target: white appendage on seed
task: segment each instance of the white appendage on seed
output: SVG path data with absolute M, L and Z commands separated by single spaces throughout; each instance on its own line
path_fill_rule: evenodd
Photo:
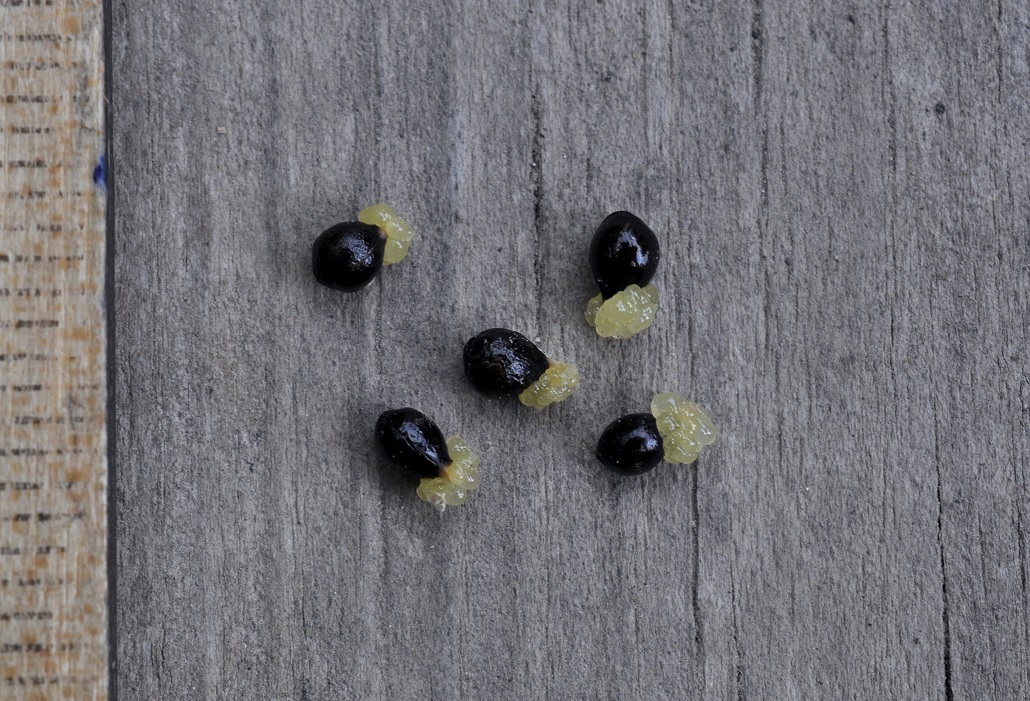
M 466 500 L 469 492 L 477 487 L 479 482 L 479 468 L 480 460 L 469 444 L 460 437 L 452 436 L 445 441 L 452 461 L 438 478 L 421 478 L 417 491 L 418 497 L 431 504 L 442 513 L 448 505 L 455 506 L 463 504 Z
M 387 239 L 384 251 L 383 265 L 390 265 L 401 261 L 406 255 L 414 235 L 414 231 L 408 223 L 396 214 L 390 206 L 385 204 L 375 204 L 360 211 L 357 219 L 363 223 L 380 227 Z

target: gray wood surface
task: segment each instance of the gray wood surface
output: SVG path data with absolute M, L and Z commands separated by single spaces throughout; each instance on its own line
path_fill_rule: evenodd
M 178 0 L 164 3 L 112 3 L 117 406 L 117 678 L 121 699 L 1023 699 L 1030 695 L 1028 290 L 1030 286 L 1030 9 L 1022 0 L 848 3 L 541 1 L 222 2 Z M 647 334 L 619 344 L 597 339 L 580 315 L 594 289 L 585 258 L 589 235 L 605 213 L 622 207 L 640 214 L 663 238 L 660 317 Z M 405 404 L 421 408 L 482 452 L 484 483 L 467 505 L 439 516 L 375 456 L 370 430 L 380 410 Z M 599 430 L 618 415 L 645 410 L 653 392 L 674 388 L 707 405 L 723 434 L 694 469 L 664 465 L 641 479 L 617 479 L 591 457 Z M 578 365 L 584 381 L 574 398 L 543 413 L 477 396 L 463 378 L 459 354 L 465 338 L 496 324 L 539 337 L 545 352 Z M 321 229 L 376 201 L 389 201 L 420 231 L 409 258 L 350 297 L 319 288 L 308 271 L 309 244 Z

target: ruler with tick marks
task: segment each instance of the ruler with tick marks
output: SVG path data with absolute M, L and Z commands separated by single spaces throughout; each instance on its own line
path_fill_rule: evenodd
M 0 0 L 0 361 L 0 700 L 39 701 L 46 699 L 106 699 L 108 695 L 107 462 L 105 279 L 105 222 L 106 200 L 104 149 L 103 19 L 101 0 Z

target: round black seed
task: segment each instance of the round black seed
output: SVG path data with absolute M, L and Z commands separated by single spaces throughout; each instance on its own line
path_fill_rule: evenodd
M 597 446 L 596 455 L 604 465 L 624 475 L 640 475 L 654 468 L 664 457 L 663 442 L 658 430 L 655 418 L 651 414 L 641 413 L 628 415 L 615 420 L 604 429 Z
M 376 275 L 382 266 L 386 238 L 378 227 L 358 222 L 343 222 L 327 229 L 315 240 L 312 250 L 312 271 L 318 282 L 332 289 L 348 292 L 358 290 L 368 285 Z
M 643 221 L 629 212 L 619 211 L 606 217 L 595 232 L 590 249 L 589 257 L 591 270 L 603 296 L 606 300 L 632 283 L 642 287 L 652 280 L 660 259 L 660 249 L 657 237 Z
M 514 331 L 502 328 L 493 328 L 480 333 L 465 344 L 463 356 L 465 372 L 469 380 L 478 391 L 488 395 L 508 394 L 521 392 L 538 379 L 549 367 L 549 360 L 528 338 Z
M 375 430 L 376 438 L 384 453 L 394 467 L 403 473 L 418 478 L 437 477 L 451 461 L 444 437 L 434 422 L 422 413 L 412 408 L 402 408 L 387 411 L 381 414 L 376 424 Z

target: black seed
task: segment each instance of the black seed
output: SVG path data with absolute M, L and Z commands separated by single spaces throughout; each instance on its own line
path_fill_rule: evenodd
M 614 421 L 605 428 L 599 440 L 595 454 L 603 464 L 624 475 L 640 475 L 654 468 L 662 459 L 664 455 L 663 442 L 658 430 L 655 418 L 651 414 L 642 413 L 625 416 Z
M 528 338 L 514 331 L 501 328 L 493 328 L 480 333 L 465 344 L 463 357 L 466 376 L 477 390 L 488 395 L 508 394 L 521 392 L 538 379 L 549 367 L 548 358 Z
M 332 289 L 348 292 L 362 289 L 370 283 L 382 266 L 386 238 L 378 227 L 358 222 L 342 222 L 322 232 L 312 246 L 312 271 L 318 282 Z
M 380 415 L 375 428 L 376 439 L 393 466 L 404 474 L 419 478 L 439 476 L 443 470 L 451 461 L 444 437 L 434 422 L 422 413 L 412 408 L 403 408 L 386 411 Z
M 591 270 L 604 298 L 608 299 L 632 283 L 643 287 L 652 279 L 660 259 L 660 249 L 657 237 L 643 221 L 629 212 L 619 211 L 606 217 L 594 234 L 589 255 Z

